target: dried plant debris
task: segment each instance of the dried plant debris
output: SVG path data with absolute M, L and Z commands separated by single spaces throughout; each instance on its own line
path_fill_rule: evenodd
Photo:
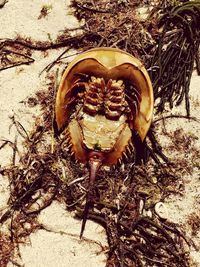
M 0 233 L 0 266 L 5 267 L 6 267 L 9 261 L 10 261 L 10 257 L 12 256 L 14 245 L 12 241 L 9 236 Z
M 85 1 L 85 3 L 82 1 L 73 1 L 73 5 L 77 11 L 75 13 L 78 19 L 85 19 L 85 34 L 87 34 L 86 43 L 91 46 L 86 47 L 86 48 L 102 46 L 117 47 L 127 51 L 139 58 L 144 57 L 144 52 L 143 48 L 147 45 L 147 42 L 154 42 L 145 30 L 143 26 L 136 18 L 136 8 L 142 1 L 131 1 L 131 3 L 127 1 L 95 1 L 95 3 L 92 1 Z
M 43 5 L 41 11 L 40 12 L 40 16 L 39 14 L 38 19 L 40 19 L 44 18 L 50 13 L 52 9 L 52 5 Z
M 10 68 L 26 64 L 26 65 L 30 64 L 34 62 L 34 60 L 31 56 L 31 54 L 32 54 L 30 50 L 25 48 L 22 48 L 15 44 L 13 45 L 7 45 L 6 43 L 2 42 L 0 42 L 0 71 Z
M 83 51 L 93 47 L 102 46 L 118 47 L 141 59 L 148 68 L 154 83 L 155 95 L 158 100 L 157 111 L 162 113 L 166 103 L 179 104 L 185 96 L 186 101 L 187 115 L 189 115 L 188 91 L 191 74 L 195 60 L 199 69 L 199 54 L 197 53 L 199 45 L 199 3 L 191 1 L 161 1 L 162 5 L 156 5 L 147 21 L 140 21 L 136 15 L 136 8 L 148 1 L 73 1 L 73 6 L 78 19 L 85 19 L 85 25 L 82 29 L 82 33 L 72 37 L 69 31 L 64 31 L 60 37 L 54 43 L 46 42 L 35 42 L 18 37 L 14 40 L 5 39 L 0 42 L 0 53 L 1 63 L 4 68 L 13 66 L 17 62 L 13 59 L 9 63 L 8 56 L 17 57 L 20 62 L 31 60 L 31 51 L 36 50 L 44 51 L 61 47 L 66 47 L 65 51 L 51 64 L 45 69 L 49 71 L 66 57 L 65 53 L 73 48 Z M 89 214 L 89 218 L 103 225 L 106 229 L 109 245 L 107 266 L 167 266 L 182 267 L 191 266 L 188 251 L 192 244 L 179 229 L 177 225 L 170 223 L 164 218 L 159 217 L 154 211 L 155 204 L 162 201 L 170 194 L 184 194 L 184 187 L 183 174 L 192 172 L 191 162 L 174 160 L 174 165 L 169 163 L 156 139 L 157 123 L 149 132 L 146 142 L 141 149 L 144 153 L 141 163 L 147 162 L 149 154 L 154 160 L 145 165 L 136 166 L 132 161 L 125 162 L 115 168 L 102 168 L 98 175 L 94 195 L 94 202 Z M 51 204 L 53 200 L 65 201 L 66 209 L 75 211 L 77 217 L 82 218 L 89 179 L 87 166 L 77 163 L 69 153 L 65 138 L 62 134 L 56 141 L 53 137 L 53 120 L 56 86 L 56 75 L 52 70 L 47 77 L 47 88 L 37 92 L 35 96 L 24 101 L 30 106 L 40 105 L 42 116 L 36 119 L 32 132 L 26 131 L 21 123 L 12 118 L 13 125 L 24 140 L 25 151 L 16 165 L 14 156 L 17 151 L 17 141 L 1 140 L 0 149 L 9 144 L 13 149 L 13 160 L 11 166 L 0 169 L 0 173 L 9 178 L 11 195 L 9 201 L 9 208 L 0 214 L 0 224 L 10 223 L 10 236 L 1 235 L 0 244 L 4 256 L 0 256 L 0 264 L 5 267 L 16 245 L 25 240 L 26 236 L 40 227 L 37 222 L 37 215 L 44 208 Z M 168 136 L 171 141 L 170 151 L 177 151 L 181 147 L 180 140 L 185 143 L 184 135 L 181 131 Z M 190 221 L 195 235 L 198 225 L 198 219 L 191 216 Z M 193 141 L 192 137 L 185 142 L 190 154 Z M 174 54 L 173 65 L 171 55 Z M 160 164 L 160 159 L 166 163 Z M 168 78 L 169 84 L 165 83 Z
M 180 177 L 181 166 L 156 165 L 152 162 L 145 166 L 136 166 L 130 162 L 109 170 L 104 168 L 99 172 L 95 189 L 94 203 L 89 213 L 88 217 L 104 226 L 106 230 L 110 249 L 108 255 L 107 266 L 190 266 L 187 246 L 191 246 L 192 242 L 187 241 L 176 225 L 170 223 L 165 219 L 159 217 L 154 211 L 155 204 L 164 200 L 168 194 L 181 194 L 180 188 L 178 188 L 177 181 Z M 2 174 L 9 177 L 11 194 L 7 211 L 1 214 L 0 223 L 4 224 L 10 221 L 10 238 L 15 245 L 26 240 L 26 236 L 41 227 L 37 222 L 37 215 L 44 208 L 51 204 L 54 199 L 65 201 L 66 209 L 76 211 L 77 218 L 82 218 L 84 208 L 89 176 L 87 167 L 75 162 L 69 154 L 68 149 L 65 145 L 65 139 L 62 135 L 59 140 L 54 140 L 54 147 L 52 151 L 52 118 L 54 103 L 56 75 L 51 74 L 48 78 L 47 89 L 39 92 L 30 100 L 41 106 L 43 116 L 36 120 L 34 130 L 25 134 L 21 131 L 26 149 L 26 153 L 21 155 L 19 164 L 0 170 Z M 14 126 L 19 128 L 19 124 L 13 119 Z M 12 254 L 13 246 L 8 253 Z
M 169 103 L 171 109 L 175 103 L 175 105 L 179 105 L 185 97 L 185 104 L 187 115 L 188 117 L 190 115 L 189 94 L 189 89 L 191 77 L 193 70 L 195 60 L 198 72 L 199 74 L 199 55 L 200 33 L 199 20 L 200 22 L 200 5 L 199 1 L 183 1 L 183 3 L 179 2 L 176 6 L 168 5 L 163 9 L 161 11 L 158 22 L 158 26 L 162 31 L 157 37 L 157 45 L 154 54 L 150 61 L 150 75 L 153 83 L 155 98 L 159 98 L 159 101 L 157 105 L 157 112 L 161 112 L 165 109 L 165 104 Z M 156 12 L 157 15 L 158 10 Z
M 192 213 L 188 218 L 188 224 L 191 225 L 192 230 L 192 234 L 193 236 L 197 235 L 198 231 L 199 233 L 200 227 L 200 216 L 195 213 Z

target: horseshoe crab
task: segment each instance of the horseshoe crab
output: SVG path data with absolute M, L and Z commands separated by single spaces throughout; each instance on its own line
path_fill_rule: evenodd
M 151 82 L 146 69 L 140 61 L 128 53 L 118 49 L 110 48 L 96 48 L 85 52 L 76 57 L 69 65 L 65 71 L 61 80 L 56 97 L 55 112 L 55 127 L 58 134 L 64 132 L 72 154 L 75 159 L 83 163 L 89 163 L 90 169 L 89 188 L 85 208 L 81 232 L 82 236 L 86 221 L 88 210 L 91 203 L 95 180 L 97 172 L 101 165 L 115 165 L 123 160 L 130 153 L 134 150 L 133 133 L 137 132 L 142 142 L 144 140 L 150 126 L 153 112 L 153 92 Z

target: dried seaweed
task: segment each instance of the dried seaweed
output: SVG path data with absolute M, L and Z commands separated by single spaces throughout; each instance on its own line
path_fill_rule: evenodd
M 186 1 L 188 2 L 178 4 L 174 6 L 168 5 L 162 10 L 159 18 L 158 25 L 159 29 L 163 29 L 161 33 L 157 38 L 157 43 L 158 43 L 153 56 L 149 63 L 149 71 L 153 84 L 155 98 L 160 100 L 156 106 L 157 112 L 162 113 L 165 108 L 166 103 L 169 103 L 170 108 L 173 108 L 174 104 L 177 106 L 181 104 L 185 97 L 185 104 L 187 116 L 190 116 L 189 89 L 191 77 L 193 70 L 195 60 L 197 63 L 197 68 L 199 68 L 199 55 L 200 33 L 199 20 L 200 22 L 200 3 L 197 1 Z
M 0 48 L 0 71 L 5 70 L 9 68 L 12 68 L 18 66 L 24 65 L 28 65 L 34 62 L 34 59 L 32 58 L 28 55 L 24 53 L 24 54 L 20 51 L 15 51 L 15 49 L 9 49 L 3 46 L 1 47 Z
M 9 237 L 5 235 L 1 235 L 0 238 L 0 252 L 1 252 L 3 256 L 2 258 L 0 253 L 0 264 L 2 267 L 6 267 L 10 259 L 14 245 L 13 244 Z
M 118 176 L 118 180 L 113 181 L 115 174 L 104 173 L 104 179 L 99 179 L 97 187 L 97 195 L 93 208 L 89 213 L 89 218 L 103 225 L 106 229 L 110 248 L 107 266 L 162 266 L 189 266 L 187 253 L 183 249 L 184 236 L 178 230 L 175 225 L 171 225 L 165 220 L 160 220 L 154 213 L 153 217 L 145 217 L 139 209 L 139 202 L 145 201 L 145 208 L 149 208 L 156 201 L 160 200 L 155 198 L 155 188 L 152 190 L 154 199 L 151 204 L 147 200 L 153 185 L 147 180 L 151 178 L 144 167 L 144 169 L 129 166 L 129 171 L 117 172 Z M 65 200 L 70 203 L 75 189 L 72 184 L 67 190 L 67 196 L 71 196 Z M 84 206 L 81 202 L 76 203 L 77 215 L 81 217 Z M 162 175 L 167 179 L 167 167 L 165 171 Z M 161 193 L 160 198 L 162 194 L 162 189 L 157 188 Z M 169 179 L 173 183 L 168 172 Z M 125 175 L 126 180 L 122 179 Z M 145 186 L 147 191 L 145 193 Z
M 131 161 L 124 169 L 115 169 L 108 171 L 102 169 L 99 173 L 95 191 L 94 203 L 93 207 L 89 212 L 89 218 L 103 225 L 106 229 L 110 248 L 107 266 L 152 266 L 188 266 L 188 256 L 184 249 L 183 243 L 185 242 L 183 236 L 175 225 L 171 225 L 161 219 L 153 213 L 153 216 L 147 218 L 143 213 L 143 209 L 153 209 L 155 203 L 161 201 L 165 195 L 172 192 L 176 193 L 175 187 L 177 176 L 176 168 L 172 167 L 155 165 L 154 169 L 140 166 L 135 166 Z M 37 214 L 55 199 L 60 200 L 65 200 L 67 209 L 76 211 L 77 216 L 81 218 L 83 213 L 84 203 L 88 181 L 88 172 L 87 168 L 75 163 L 68 153 L 65 144 L 65 139 L 62 137 L 56 141 L 53 154 L 51 151 L 51 139 L 46 137 L 51 136 L 52 128 L 52 114 L 54 102 L 55 83 L 56 75 L 50 74 L 47 90 L 38 92 L 35 97 L 35 102 L 41 106 L 43 116 L 36 122 L 35 129 L 30 133 L 22 135 L 26 149 L 26 153 L 21 156 L 19 165 L 3 169 L 2 174 L 9 177 L 11 192 L 9 203 L 10 207 L 0 218 L 0 222 L 4 223 L 11 218 L 14 223 L 12 226 L 12 240 L 17 244 L 23 241 L 26 236 L 40 227 L 36 222 Z M 27 230 L 26 225 L 21 222 L 30 222 L 32 226 Z M 142 210 L 139 209 L 141 201 L 145 204 Z M 152 177 L 157 177 L 157 183 L 153 182 Z M 18 128 L 20 124 L 15 122 L 13 126 Z M 24 128 L 20 126 L 20 130 Z

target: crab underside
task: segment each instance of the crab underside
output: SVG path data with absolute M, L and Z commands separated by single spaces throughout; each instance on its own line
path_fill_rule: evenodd
M 90 171 L 89 186 L 87 195 L 81 236 L 83 232 L 89 207 L 91 205 L 94 193 L 94 184 L 98 170 L 102 165 L 113 166 L 120 164 L 128 159 L 130 155 L 134 155 L 137 144 L 133 141 L 136 134 L 142 143 L 150 126 L 153 109 L 153 96 L 151 83 L 147 73 L 140 61 L 123 51 L 117 49 L 103 48 L 89 50 L 76 58 L 69 65 L 64 74 L 58 90 L 56 101 L 56 113 L 55 119 L 58 131 L 63 137 L 66 142 L 72 156 L 78 161 L 89 165 Z

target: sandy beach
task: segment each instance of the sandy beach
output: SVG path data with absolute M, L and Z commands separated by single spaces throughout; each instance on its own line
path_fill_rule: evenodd
M 65 267 L 106 266 L 108 247 L 105 228 L 89 220 L 82 241 L 79 237 L 81 221 L 74 218 L 74 214 L 67 211 L 63 202 L 53 201 L 51 205 L 40 212 L 38 219 L 43 228 L 36 231 L 26 238 L 25 242 L 19 245 L 20 258 L 17 249 L 13 253 L 7 266 L 42 267 Z M 182 177 L 184 188 L 179 195 L 170 194 L 165 200 L 159 211 L 170 221 L 179 224 L 181 229 L 187 233 L 187 237 L 193 241 L 194 245 L 189 249 L 192 260 L 191 267 L 200 267 L 200 212 L 199 208 L 200 200 L 200 167 L 196 157 L 200 150 L 200 130 L 199 121 L 180 118 L 167 120 L 163 124 L 162 120 L 156 124 L 157 130 L 160 134 L 160 142 L 167 156 L 172 160 L 186 161 L 191 163 L 191 169 L 185 171 Z M 12 125 L 13 116 L 30 134 L 35 125 L 35 121 L 40 119 L 41 111 L 38 105 L 31 107 L 27 104 L 27 99 L 40 90 L 47 88 L 48 84 L 47 73 L 41 71 L 64 51 L 65 47 L 43 51 L 33 51 L 31 57 L 35 61 L 27 65 L 22 65 L 0 71 L 0 146 L 6 139 L 18 143 L 19 155 L 24 152 L 23 139 Z M 9 0 L 0 9 L 0 41 L 20 37 L 43 42 L 53 42 L 64 29 L 77 29 L 82 24 L 73 16 L 69 0 L 45 0 L 39 1 Z M 194 70 L 190 86 L 191 116 L 200 120 L 200 78 Z M 9 180 L 0 173 L 0 216 L 8 209 L 8 201 L 10 193 Z M 12 146 L 7 145 L 0 150 L 0 169 L 11 164 L 13 156 Z M 58 81 L 66 65 L 74 57 L 68 57 L 59 64 Z M 171 114 L 185 114 L 184 104 L 164 114 L 164 116 Z M 0 237 L 9 232 L 9 219 L 0 231 Z M 22 60 L 22 56 L 10 53 L 11 62 Z M 41 11 L 44 5 L 47 9 L 47 15 L 41 18 Z M 185 149 L 181 144 L 186 144 L 187 140 L 192 140 Z M 18 164 L 19 158 L 17 153 L 14 164 Z M 177 144 L 172 141 L 174 137 L 181 142 Z M 197 222 L 195 226 L 191 219 L 195 217 Z M 72 48 L 67 55 L 73 54 L 75 52 Z M 3 253 L 0 249 L 0 261 Z M 57 69 L 50 70 L 55 74 Z M 154 120 L 160 117 L 155 115 Z M 77 31 L 72 31 L 72 36 Z M 27 229 L 31 226 L 27 224 Z

